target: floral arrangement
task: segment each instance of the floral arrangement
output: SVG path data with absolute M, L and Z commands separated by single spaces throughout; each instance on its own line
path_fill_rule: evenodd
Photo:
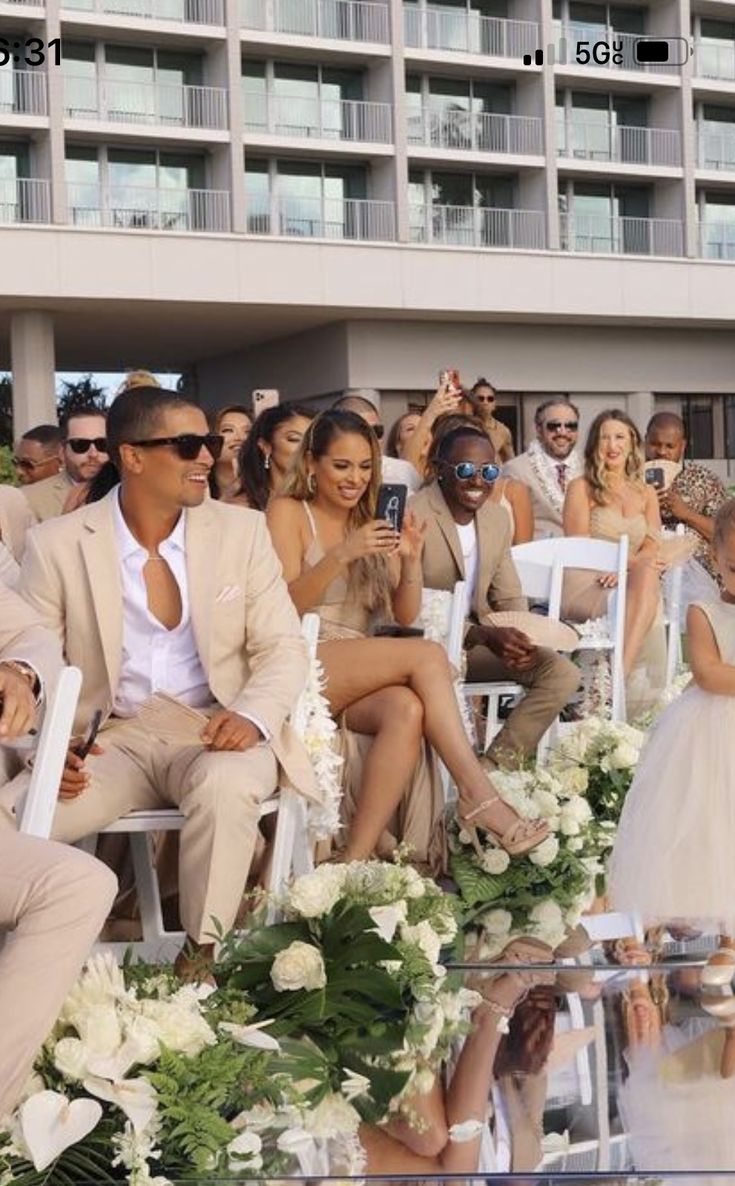
M 612 847 L 623 804 L 632 780 L 646 736 L 642 730 L 621 722 L 614 722 L 595 717 L 567 726 L 563 735 L 553 748 L 549 758 L 550 769 L 556 777 L 577 782 L 585 795 L 599 827 L 600 853 Z
M 300 1035 L 318 1046 L 324 1058 L 323 1076 L 308 1097 L 312 1106 L 319 1105 L 326 1091 L 336 1091 L 346 1078 L 353 1127 L 362 1119 L 374 1124 L 403 1106 L 411 1093 L 428 1091 L 455 1038 L 466 1031 L 465 1013 L 479 998 L 454 984 L 439 961 L 441 949 L 457 935 L 454 900 L 408 865 L 373 861 L 323 865 L 296 880 L 281 902 L 285 922 L 251 931 L 243 940 L 226 941 L 218 967 L 218 981 L 254 1005 L 256 1020 L 273 1019 L 268 1032 L 278 1038 Z M 345 1104 L 343 1124 L 349 1125 Z
M 532 936 L 555 948 L 560 944 L 595 898 L 595 878 L 602 869 L 597 858 L 600 847 L 599 829 L 587 798 L 585 772 L 574 769 L 550 770 L 539 767 L 512 771 L 493 771 L 492 782 L 500 797 L 523 818 L 543 818 L 549 823 L 550 835 L 525 857 L 512 858 L 488 838 L 478 854 L 471 845 L 471 837 L 455 822 L 449 824 L 450 868 L 459 890 L 464 916 L 465 944 L 481 959 L 495 959 L 514 937 Z
M 309 833 L 311 841 L 319 841 L 336 834 L 340 827 L 340 807 L 342 796 L 342 772 L 343 760 L 334 747 L 338 727 L 331 715 L 328 703 L 323 694 L 325 676 L 321 662 L 313 656 L 301 702 L 304 714 L 301 735 L 312 764 L 316 782 L 322 793 L 321 803 L 309 803 L 307 815 Z

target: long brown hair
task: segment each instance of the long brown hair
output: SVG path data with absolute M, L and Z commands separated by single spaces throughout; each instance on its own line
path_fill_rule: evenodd
M 310 462 L 319 460 L 327 454 L 332 444 L 339 436 L 351 434 L 359 436 L 369 444 L 371 453 L 371 475 L 367 488 L 357 504 L 349 513 L 347 527 L 348 531 L 355 530 L 375 517 L 382 461 L 378 440 L 368 423 L 354 412 L 331 409 L 320 414 L 311 423 L 307 430 L 278 496 L 308 502 L 314 499 L 316 492 L 309 484 Z M 371 555 L 356 560 L 349 565 L 348 586 L 349 596 L 354 600 L 362 600 L 369 610 L 392 617 L 390 572 L 386 557 Z
M 644 472 L 645 460 L 641 435 L 633 420 L 622 409 L 609 409 L 599 413 L 590 426 L 584 450 L 584 475 L 589 485 L 593 500 L 599 505 L 606 505 L 609 501 L 608 471 L 599 456 L 599 448 L 602 426 L 608 421 L 616 421 L 628 428 L 631 439 L 631 449 L 626 459 L 625 476 L 633 484 L 645 489 Z

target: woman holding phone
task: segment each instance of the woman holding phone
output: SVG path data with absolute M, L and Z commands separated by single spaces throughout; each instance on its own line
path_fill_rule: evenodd
M 468 829 L 480 828 L 492 834 L 512 856 L 527 852 L 545 840 L 549 828 L 540 820 L 523 820 L 499 799 L 468 743 L 454 692 L 452 673 L 443 647 L 421 638 L 368 638 L 374 623 L 392 621 L 408 627 L 420 613 L 422 586 L 422 556 L 425 528 L 410 511 L 405 515 L 400 535 L 375 517 L 380 471 L 378 440 L 366 422 L 353 413 L 331 410 L 311 423 L 280 494 L 268 508 L 268 522 L 293 600 L 299 613 L 318 612 L 321 622 L 319 654 L 327 678 L 325 693 L 335 717 L 342 716 L 349 730 L 373 737 L 343 857 L 348 861 L 371 857 L 412 779 L 423 740 L 428 741 L 450 771 L 458 787 L 458 810 Z

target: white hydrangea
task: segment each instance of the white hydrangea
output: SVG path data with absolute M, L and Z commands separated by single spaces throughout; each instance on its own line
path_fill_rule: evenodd
M 575 765 L 563 770 L 559 771 L 558 776 L 564 794 L 570 796 L 583 795 L 587 792 L 589 784 L 589 775 L 588 771 L 585 767 Z
M 509 934 L 513 923 L 512 914 L 504 909 L 494 909 L 489 911 L 482 916 L 482 925 L 484 930 L 488 935 L 501 936 Z
M 484 850 L 479 862 L 483 870 L 490 875 L 501 875 L 506 871 L 510 864 L 510 856 L 506 851 L 498 847 L 492 847 Z
M 560 815 L 559 828 L 564 836 L 579 836 L 582 830 L 592 819 L 592 811 L 586 799 L 581 796 L 576 796 L 563 804 Z
M 557 857 L 559 850 L 559 841 L 554 835 L 548 837 L 528 853 L 530 861 L 538 867 L 543 868 L 551 864 Z
M 535 790 L 531 798 L 531 805 L 536 817 L 549 820 L 553 819 L 558 815 L 560 808 L 560 804 L 556 795 L 550 790 L 540 787 Z

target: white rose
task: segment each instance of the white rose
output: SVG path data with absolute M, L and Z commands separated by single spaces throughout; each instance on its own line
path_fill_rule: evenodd
M 442 944 L 441 938 L 426 919 L 414 925 L 402 925 L 401 930 L 401 938 L 405 941 L 417 944 L 432 965 L 437 964 Z
M 339 867 L 338 865 L 323 865 L 315 872 L 303 875 L 297 879 L 290 890 L 289 901 L 290 908 L 305 918 L 319 918 L 329 913 L 340 897 L 342 888 L 341 879 L 335 872 Z
M 551 864 L 555 860 L 559 850 L 559 840 L 554 836 L 549 836 L 528 854 L 530 861 L 538 867 L 545 867 Z
M 582 766 L 572 766 L 567 769 L 559 772 L 559 780 L 565 794 L 570 796 L 583 795 L 588 790 L 589 778 L 588 770 Z
M 299 941 L 294 941 L 286 948 L 277 954 L 273 962 L 270 975 L 273 984 L 278 992 L 304 989 L 308 991 L 324 988 L 326 984 L 326 972 L 324 962 L 320 951 L 312 945 Z
M 482 916 L 482 924 L 484 931 L 491 935 L 503 936 L 509 933 L 511 929 L 513 921 L 512 914 L 506 910 L 500 909 L 495 909 L 488 912 Z
M 614 769 L 629 769 L 635 767 L 638 761 L 639 753 L 633 746 L 626 742 L 619 743 L 609 756 L 609 764 Z
M 324 1098 L 316 1107 L 309 1110 L 305 1116 L 305 1128 L 315 1138 L 327 1140 L 337 1138 L 347 1133 L 356 1133 L 360 1124 L 360 1119 L 359 1115 L 352 1105 L 339 1093 L 332 1093 Z
M 82 1081 L 88 1073 L 89 1061 L 95 1056 L 80 1039 L 69 1037 L 60 1039 L 56 1044 L 53 1053 L 53 1061 L 56 1068 L 66 1079 L 73 1081 Z
M 484 851 L 482 856 L 479 860 L 480 865 L 485 872 L 491 875 L 501 875 L 506 871 L 510 863 L 510 855 L 501 848 L 489 848 Z
M 158 1040 L 172 1051 L 194 1057 L 207 1046 L 216 1045 L 217 1039 L 216 1035 L 196 1008 L 192 1010 L 176 1000 L 177 994 L 169 1000 L 145 1000 L 140 1003 L 141 1013 L 155 1024 Z
M 592 817 L 592 812 L 587 800 L 580 796 L 576 796 L 563 805 L 560 815 L 560 831 L 567 836 L 577 836 Z
M 573 852 L 578 852 L 584 849 L 584 840 L 580 837 L 574 836 L 567 839 L 567 848 Z

